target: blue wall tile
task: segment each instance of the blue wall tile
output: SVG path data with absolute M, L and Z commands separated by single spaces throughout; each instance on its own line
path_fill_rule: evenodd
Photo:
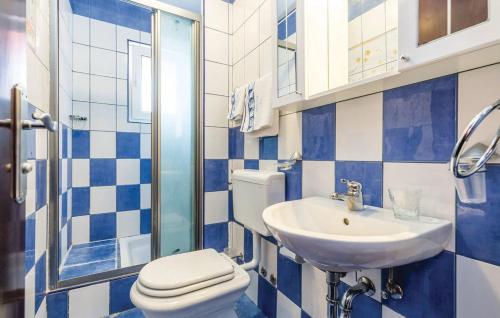
M 229 155 L 229 159 L 243 159 L 244 157 L 244 134 L 240 131 L 240 127 L 237 127 L 233 128 L 229 128 L 228 137 Z
M 67 221 L 68 211 L 68 204 L 67 199 L 68 201 L 67 192 L 64 192 L 61 196 L 61 229 L 65 225 Z
M 259 159 L 264 160 L 277 160 L 278 158 L 278 138 L 277 136 L 274 136 L 270 137 L 264 137 L 260 138 L 259 143 Z
M 36 218 L 36 213 L 33 213 L 26 218 L 25 222 L 25 274 L 34 266 L 35 260 L 35 252 Z
M 335 105 L 333 104 L 304 111 L 302 114 L 302 134 L 303 160 L 334 160 L 335 156 Z
M 143 234 L 147 234 L 151 233 L 151 209 L 144 209 L 140 211 L 140 233 Z
M 36 160 L 36 189 L 35 202 L 36 210 L 38 210 L 47 204 L 47 160 L 43 159 L 44 160 Z
M 448 162 L 456 140 L 456 113 L 457 75 L 452 75 L 394 89 L 384 92 L 384 115 L 383 124 L 384 128 L 383 153 L 384 161 L 409 161 L 432 162 Z
M 134 133 L 116 132 L 116 152 L 117 158 L 121 159 L 126 158 L 135 158 L 140 159 L 140 133 Z
M 143 184 L 150 184 L 152 179 L 151 174 L 151 159 L 141 159 L 140 164 L 140 183 Z
M 258 306 L 268 318 L 276 318 L 277 310 L 277 291 L 269 282 L 259 275 L 258 280 Z
M 52 293 L 47 294 L 47 318 L 63 318 L 68 317 L 68 290 Z
M 90 16 L 90 0 L 70 0 L 70 3 L 74 14 L 82 15 L 87 17 Z
M 99 20 L 115 24 L 117 23 L 116 12 L 117 14 L 117 0 L 108 0 L 104 1 L 100 0 L 90 0 L 90 18 Z
M 278 25 L 278 39 L 281 40 L 285 40 L 287 36 L 286 35 L 286 20 L 283 19 Z
M 137 277 L 136 275 L 124 278 L 110 281 L 110 294 L 109 313 L 112 314 L 116 313 L 130 309 L 134 307 L 130 299 L 130 290 L 133 284 L 136 281 Z
M 360 182 L 363 187 L 363 196 L 365 204 L 380 207 L 382 206 L 383 188 L 383 167 L 382 162 L 369 162 L 347 161 L 335 161 L 335 190 L 343 193 L 347 191 L 346 185 L 341 183 L 339 179 L 346 179 Z
M 89 131 L 77 130 L 72 130 L 72 158 L 82 159 L 86 159 L 90 158 L 90 135 Z
M 486 175 L 486 188 L 487 202 L 482 204 L 467 204 L 460 202 L 457 195 L 457 213 L 456 236 L 456 249 L 458 254 L 500 266 L 500 169 L 500 165 L 488 165 Z
M 46 253 L 44 252 L 35 265 L 35 312 L 38 310 L 45 296 L 46 280 Z
M 228 223 L 223 222 L 221 223 L 209 224 L 204 226 L 204 248 L 213 248 L 219 252 L 223 252 L 224 248 L 226 248 L 228 243 Z
M 228 160 L 211 159 L 209 160 L 204 160 L 204 187 L 205 192 L 223 191 L 228 189 Z
M 116 203 L 117 211 L 123 211 L 140 210 L 140 185 L 121 185 L 116 187 Z
M 259 160 L 244 160 L 244 169 L 248 169 L 259 170 Z
M 288 201 L 293 200 L 297 200 L 302 198 L 302 161 L 298 160 L 296 164 L 292 166 L 291 170 L 279 170 L 285 174 L 285 200 Z
M 308 313 L 303 310 L 301 310 L 301 318 L 312 318 Z
M 90 186 L 110 186 L 116 184 L 116 159 L 90 159 Z
M 277 263 L 278 279 L 277 286 L 279 291 L 281 292 L 297 305 L 299 307 L 301 307 L 301 291 L 302 283 L 301 285 L 302 270 L 301 265 L 294 262 L 279 253 L 278 254 L 278 265 Z
M 234 215 L 233 198 L 233 191 L 231 190 L 229 191 L 228 192 L 228 220 L 230 221 L 234 221 Z
M 68 128 L 63 123 L 62 126 L 62 158 L 68 158 Z
M 90 187 L 78 187 L 72 189 L 72 216 L 79 216 L 88 215 L 90 210 Z
M 72 178 L 73 172 L 72 163 L 72 159 L 67 159 L 67 189 L 71 189 L 72 187 Z
M 246 228 L 244 230 L 244 261 L 246 262 L 250 262 L 253 258 L 253 235 L 251 231 Z
M 98 214 L 90 215 L 90 240 L 95 241 L 116 238 L 116 213 L 104 213 L 102 214 Z
M 455 257 L 453 253 L 445 251 L 440 254 L 432 258 L 403 266 L 394 269 L 394 278 L 397 283 L 403 287 L 405 293 L 403 299 L 399 300 L 384 300 L 383 303 L 395 311 L 406 317 L 416 317 L 435 318 L 454 317 L 455 299 L 454 291 L 455 289 Z M 386 282 L 388 270 L 383 270 L 382 281 Z

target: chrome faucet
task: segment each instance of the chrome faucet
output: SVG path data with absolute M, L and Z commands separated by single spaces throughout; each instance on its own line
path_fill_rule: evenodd
M 345 179 L 340 179 L 341 183 L 347 184 L 347 193 L 343 194 L 335 192 L 331 195 L 331 199 L 345 201 L 348 209 L 351 211 L 360 211 L 364 210 L 363 197 L 362 188 L 362 184 L 358 182 Z

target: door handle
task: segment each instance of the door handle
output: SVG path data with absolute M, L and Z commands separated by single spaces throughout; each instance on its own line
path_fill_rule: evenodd
M 20 85 L 15 85 L 11 91 L 11 118 L 0 120 L 0 127 L 11 129 L 12 137 L 12 155 L 11 162 L 4 166 L 5 171 L 11 173 L 11 196 L 19 205 L 25 201 L 27 188 L 27 179 L 26 175 L 33 170 L 32 165 L 26 162 L 27 156 L 26 144 L 27 146 L 26 134 L 22 131 L 33 129 L 39 129 L 44 128 L 52 132 L 57 131 L 57 122 L 54 122 L 49 114 L 45 113 L 33 113 L 32 118 L 36 121 L 27 120 L 23 120 L 22 112 L 27 110 L 28 103 L 27 98 Z

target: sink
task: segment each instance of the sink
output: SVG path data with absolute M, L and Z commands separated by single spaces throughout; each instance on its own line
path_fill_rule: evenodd
M 300 200 L 279 203 L 266 208 L 263 213 L 263 220 L 274 237 L 284 246 L 303 258 L 314 266 L 325 271 L 340 272 L 346 272 L 365 269 L 387 268 L 406 264 L 433 257 L 443 250 L 451 236 L 452 225 L 449 221 L 428 217 L 422 217 L 418 220 L 401 220 L 395 218 L 392 210 L 368 206 L 363 211 L 353 212 L 347 210 L 344 202 L 320 197 L 313 197 Z

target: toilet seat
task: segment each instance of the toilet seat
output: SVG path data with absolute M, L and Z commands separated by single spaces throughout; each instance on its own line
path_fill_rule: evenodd
M 141 293 L 149 296 L 158 297 L 173 297 L 225 282 L 234 278 L 234 268 L 232 263 L 226 258 L 222 256 L 212 249 L 200 250 L 173 256 L 163 257 L 148 264 L 140 271 L 137 283 L 137 287 Z
M 171 267 L 171 273 L 177 275 L 177 284 L 172 284 L 173 281 L 163 280 L 156 276 L 156 286 L 174 286 L 178 288 L 164 289 L 156 289 L 143 285 L 140 279 L 141 274 L 146 282 L 151 282 L 149 275 L 145 276 L 142 272 L 149 264 L 144 267 L 130 292 L 131 299 L 135 306 L 148 313 L 158 313 L 159 317 L 166 314 L 175 314 L 175 316 L 184 317 L 182 313 L 189 312 L 186 317 L 199 317 L 201 313 L 206 314 L 225 303 L 232 307 L 231 302 L 235 301 L 244 291 L 248 287 L 250 280 L 248 273 L 242 269 L 225 254 L 219 254 L 214 250 L 209 249 L 169 257 L 172 261 L 183 255 L 190 254 L 183 260 L 188 260 L 204 267 L 195 277 L 219 277 L 205 279 L 190 285 L 180 279 L 183 269 L 187 272 L 191 269 L 179 268 L 179 263 L 175 262 L 174 268 L 180 270 L 180 274 L 174 273 Z M 209 254 L 216 267 L 199 261 L 201 256 Z M 223 275 L 219 273 L 228 273 L 228 268 L 229 264 L 231 273 Z M 189 277 L 189 282 L 196 281 L 193 277 Z M 206 269 L 205 275 L 199 274 Z M 163 273 L 167 272 L 167 268 L 163 268 Z M 208 268 L 215 271 L 208 273 Z M 199 312 L 198 316 L 191 312 Z

